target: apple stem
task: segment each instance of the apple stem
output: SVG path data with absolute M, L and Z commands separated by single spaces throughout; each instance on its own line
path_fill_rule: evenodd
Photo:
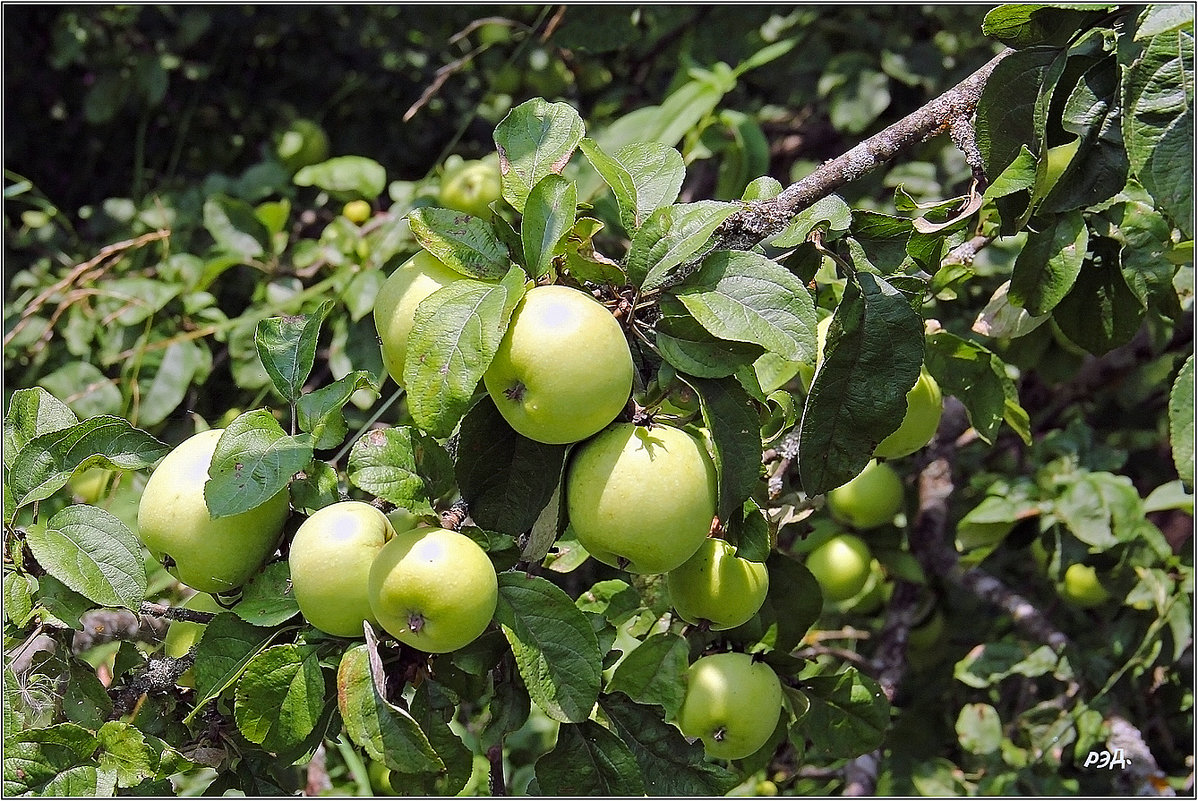
M 713 734 L 713 738 L 717 743 L 725 740 L 727 733 L 726 727 L 720 726 Z
M 425 620 L 420 613 L 410 613 L 408 622 L 410 631 L 417 634 L 423 629 Z
M 624 570 L 630 564 L 630 560 L 625 557 L 621 556 L 617 558 L 617 565 L 619 569 Z

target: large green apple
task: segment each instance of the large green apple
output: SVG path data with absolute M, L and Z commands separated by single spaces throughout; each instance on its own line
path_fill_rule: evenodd
M 585 292 L 568 287 L 550 284 L 528 290 L 513 313 L 511 323 L 484 378 L 486 388 L 503 417 L 520 434 L 542 443 L 563 444 L 583 440 L 601 430 L 621 412 L 628 402 L 632 386 L 633 366 L 630 350 L 620 325 L 605 307 Z
M 943 400 L 939 385 L 925 368 L 921 368 L 919 378 L 906 396 L 907 410 L 899 428 L 876 446 L 874 456 L 885 459 L 899 458 L 915 452 L 929 443 L 936 432 L 942 414 Z
M 853 597 L 862 591 L 871 573 L 872 554 L 865 542 L 851 534 L 843 534 L 827 541 L 807 554 L 805 564 L 818 581 L 826 600 L 833 602 L 843 601 Z
M 185 655 L 199 640 L 206 628 L 207 624 L 183 620 L 173 620 L 168 627 L 164 641 L 163 654 L 176 659 Z M 209 612 L 218 614 L 227 610 L 219 605 L 215 598 L 208 593 L 198 592 L 184 602 L 182 608 L 194 611 Z M 186 687 L 193 687 L 195 682 L 190 668 L 177 679 L 177 684 Z
M 776 728 L 782 709 L 782 689 L 777 675 L 769 665 L 754 661 L 750 655 L 742 653 L 720 653 L 699 658 L 688 668 L 686 691 L 677 721 L 682 733 L 689 737 L 701 739 L 708 755 L 722 759 L 740 759 L 753 754 L 766 743 Z
M 1089 608 L 1101 605 L 1109 599 L 1110 595 L 1100 580 L 1094 567 L 1079 563 L 1073 563 L 1066 569 L 1060 589 L 1060 593 L 1065 600 L 1074 605 L 1083 608 Z
M 441 180 L 439 192 L 439 201 L 443 207 L 464 212 L 477 217 L 489 217 L 491 204 L 502 196 L 501 172 L 497 159 L 482 159 L 473 161 L 465 161 L 460 166 L 446 174 Z
M 827 502 L 830 513 L 838 520 L 857 529 L 871 529 L 891 522 L 903 506 L 903 483 L 897 472 L 887 464 L 872 459 L 857 476 L 845 484 L 828 492 Z
M 755 614 L 764 602 L 768 588 L 769 577 L 765 564 L 744 559 L 738 556 L 734 547 L 724 539 L 708 538 L 687 561 L 667 574 L 667 583 L 674 608 L 680 617 L 695 625 L 705 620 L 711 630 L 726 630 L 743 624 Z
M 386 515 L 369 504 L 358 501 L 342 501 L 318 510 L 298 528 L 290 548 L 289 559 L 292 587 L 301 612 L 309 623 L 330 634 L 343 637 L 363 637 L 363 621 L 379 624 L 371 609 L 368 588 L 368 580 L 372 563 L 384 545 L 395 533 Z
M 409 335 L 414 324 L 416 309 L 421 302 L 437 290 L 464 277 L 426 251 L 420 251 L 395 270 L 382 285 L 376 298 L 373 313 L 374 321 L 380 340 L 384 364 L 391 377 L 402 386 L 404 367 Z
M 618 422 L 576 449 L 568 469 L 565 485 L 567 511 L 572 528 L 586 551 L 600 561 L 635 573 L 665 573 L 679 567 L 697 551 L 710 532 L 716 504 L 716 472 L 703 444 L 680 429 L 658 423 L 650 428 Z
M 380 625 L 399 641 L 426 653 L 441 653 L 456 650 L 470 643 L 483 633 L 493 616 L 497 605 L 498 585 L 495 569 L 485 551 L 467 536 L 447 529 L 425 527 L 397 534 L 378 552 L 369 572 L 368 587 L 371 608 Z
M 227 592 L 243 585 L 257 572 L 277 547 L 289 509 L 288 491 L 284 489 L 257 507 L 235 515 L 212 519 L 205 501 L 204 489 L 213 455 L 223 429 L 213 429 L 193 436 L 179 445 L 155 468 L 146 485 L 139 505 L 137 521 L 139 537 L 156 558 L 168 565 L 168 570 L 183 583 L 198 590 L 213 593 Z

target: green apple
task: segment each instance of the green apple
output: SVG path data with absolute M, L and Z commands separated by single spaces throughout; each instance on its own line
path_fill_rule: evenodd
M 921 368 L 919 378 L 906 396 L 907 410 L 899 428 L 876 446 L 874 456 L 885 459 L 899 458 L 911 454 L 928 444 L 934 435 L 939 424 L 943 406 L 942 395 L 939 385 L 925 368 Z
M 629 347 L 620 325 L 606 308 L 587 293 L 566 286 L 548 285 L 529 289 L 516 308 L 493 361 L 484 376 L 485 386 L 503 417 L 519 434 L 542 443 L 561 444 L 581 441 L 599 432 L 625 408 L 632 390 L 633 364 Z
M 724 630 L 737 627 L 751 619 L 764 602 L 768 588 L 768 573 L 765 564 L 744 559 L 738 556 L 734 547 L 726 541 L 709 537 L 687 561 L 667 574 L 667 583 L 674 608 L 681 618 L 693 624 L 705 621 L 711 630 Z
M 908 637 L 909 648 L 915 651 L 925 652 L 931 649 L 939 640 L 943 633 L 945 622 L 943 614 L 938 610 L 934 610 L 930 616 L 910 630 Z
M 379 336 L 384 364 L 391 377 L 402 387 L 405 361 L 409 335 L 414 324 L 416 309 L 422 301 L 439 289 L 464 277 L 426 251 L 421 251 L 397 268 L 383 283 L 376 298 L 373 313 L 375 326 Z
M 716 472 L 703 444 L 683 430 L 662 424 L 647 427 L 618 422 L 575 450 L 565 480 L 566 506 L 571 526 L 585 550 L 601 562 L 635 573 L 665 573 L 682 565 L 698 550 L 710 532 L 716 506 Z
M 371 205 L 367 201 L 360 199 L 356 199 L 345 203 L 341 214 L 354 224 L 360 225 L 370 218 L 372 211 Z
M 874 528 L 891 522 L 903 506 L 903 483 L 897 472 L 887 464 L 871 460 L 857 477 L 827 493 L 827 505 L 832 516 L 843 523 L 862 530 Z
M 391 796 L 398 795 L 393 786 L 391 780 L 392 771 L 381 762 L 372 759 L 368 761 L 367 772 L 373 794 Z
M 319 124 L 311 120 L 301 118 L 293 121 L 288 128 L 278 138 L 275 145 L 275 153 L 288 170 L 295 172 L 304 167 L 325 161 L 329 156 L 329 142 L 326 132 Z
M 368 587 L 371 608 L 380 625 L 401 642 L 426 653 L 442 653 L 456 650 L 470 643 L 483 633 L 495 613 L 498 595 L 497 577 L 493 564 L 483 549 L 467 536 L 447 529 L 424 527 L 397 534 L 378 552 L 369 572 Z
M 750 655 L 742 653 L 720 653 L 699 658 L 688 668 L 685 696 L 676 721 L 684 736 L 701 739 L 708 755 L 719 759 L 741 759 L 754 753 L 766 743 L 776 728 L 782 709 L 782 689 L 777 675 L 769 665 L 754 661 Z
M 163 654 L 173 658 L 179 658 L 185 655 L 199 640 L 208 624 L 182 620 L 173 620 L 168 627 L 164 641 Z M 182 608 L 194 611 L 220 613 L 227 610 L 219 605 L 215 598 L 208 593 L 198 592 L 193 595 L 182 604 Z M 193 687 L 194 683 L 191 669 L 187 669 L 176 681 L 180 686 Z
M 368 580 L 372 563 L 384 545 L 395 533 L 388 518 L 377 508 L 361 501 L 342 501 L 320 509 L 303 522 L 296 532 L 289 551 L 290 576 L 296 600 L 305 619 L 314 626 L 332 635 L 343 637 L 363 637 L 363 621 L 379 624 L 371 609 L 368 587 Z
M 826 600 L 834 602 L 844 601 L 857 595 L 865 586 L 871 572 L 872 554 L 864 541 L 852 534 L 843 534 L 832 538 L 807 554 L 805 564 L 818 581 Z
M 502 196 L 502 190 L 500 168 L 496 159 L 483 159 L 472 161 L 467 161 L 444 176 L 440 182 L 439 201 L 443 207 L 464 212 L 477 217 L 489 218 L 491 204 Z
M 269 556 L 276 550 L 289 509 L 289 496 L 286 488 L 255 508 L 235 515 L 212 519 L 204 499 L 204 487 L 214 452 L 223 430 L 213 429 L 193 436 L 179 445 L 156 467 L 145 486 L 139 506 L 137 520 L 139 536 L 155 558 L 168 565 L 168 570 L 184 584 L 203 592 L 224 593 L 241 586 L 259 571 Z
M 1089 608 L 1101 605 L 1110 599 L 1110 595 L 1100 580 L 1094 567 L 1079 563 L 1072 564 L 1066 569 L 1060 589 L 1060 593 L 1065 600 L 1074 605 L 1083 608 Z

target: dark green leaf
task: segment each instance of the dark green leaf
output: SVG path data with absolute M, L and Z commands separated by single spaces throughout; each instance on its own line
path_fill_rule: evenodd
M 1192 492 L 1195 481 L 1194 434 L 1195 407 L 1194 402 L 1194 355 L 1187 358 L 1174 383 L 1169 400 L 1169 421 L 1173 458 L 1179 475 L 1187 488 Z
M 805 680 L 803 690 L 811 704 L 803 724 L 813 732 L 819 732 L 821 736 L 812 738 L 811 751 L 832 758 L 850 758 L 866 753 L 880 746 L 890 721 L 890 705 L 877 683 L 854 668 L 848 668 L 842 673 L 831 676 L 818 676 Z
M 334 306 L 333 301 L 324 301 L 314 314 L 267 318 L 258 323 L 254 340 L 260 358 L 277 391 L 288 403 L 296 401 L 314 365 L 321 325 Z
M 266 627 L 278 626 L 292 618 L 300 611 L 292 589 L 288 562 L 284 559 L 270 564 L 257 574 L 243 587 L 241 599 L 231 610 L 243 620 L 255 626 Z
M 736 210 L 735 204 L 713 201 L 700 201 L 695 203 L 667 206 L 653 211 L 633 236 L 627 258 L 627 270 L 630 280 L 645 292 L 678 282 L 683 276 L 679 276 L 679 268 L 698 259 L 719 225 Z
M 983 23 L 983 33 L 996 39 L 1010 47 L 1018 49 L 1039 45 L 1065 46 L 1073 36 L 1101 18 L 1112 5 L 1046 4 L 1005 4 L 993 9 L 987 14 Z
M 483 219 L 448 209 L 426 207 L 413 210 L 408 216 L 412 231 L 423 248 L 452 269 L 470 277 L 486 280 L 499 280 L 508 272 L 510 261 L 507 246 L 499 239 L 491 225 Z
M 203 208 L 204 225 L 216 242 L 218 249 L 248 262 L 267 254 L 271 249 L 269 232 L 256 216 L 252 207 L 244 201 L 224 196 L 216 196 L 205 201 Z
M 107 689 L 98 677 L 95 668 L 79 659 L 71 658 L 68 663 L 68 667 L 62 701 L 63 712 L 66 719 L 92 730 L 98 729 L 111 716 L 113 709 L 112 701 L 107 693 Z
M 357 391 L 365 389 L 378 396 L 379 385 L 366 370 L 356 370 L 324 387 L 300 396 L 297 402 L 297 420 L 300 428 L 313 436 L 313 449 L 320 450 L 336 447 L 344 441 L 348 428 L 342 411 L 345 405 Z
M 1108 247 L 1100 261 L 1085 263 L 1073 287 L 1054 309 L 1053 318 L 1068 339 L 1095 355 L 1101 355 L 1131 340 L 1140 326 L 1144 313 L 1144 308 L 1129 287 L 1120 269 L 1119 253 Z
M 692 383 L 699 397 L 703 419 L 709 433 L 718 478 L 717 493 L 717 515 L 722 520 L 729 520 L 740 510 L 746 499 L 759 485 L 762 465 L 759 416 L 754 402 L 737 383 L 727 380 L 696 379 Z
M 1087 250 L 1089 234 L 1080 210 L 1055 216 L 1042 228 L 1029 234 L 1027 242 L 1014 263 L 1009 294 L 1011 301 L 1026 308 L 1031 315 L 1041 315 L 1050 312 L 1069 291 L 1079 275 Z
M 208 472 L 210 477 L 204 487 L 205 501 L 213 518 L 235 515 L 257 507 L 285 490 L 293 475 L 303 469 L 312 461 L 313 451 L 310 434 L 287 436 L 268 409 L 248 411 L 234 419 L 224 430 L 217 443 Z
M 563 722 L 578 722 L 589 718 L 600 688 L 601 660 L 596 635 L 585 616 L 562 590 L 544 579 L 517 573 L 502 573 L 499 577 L 499 602 L 495 615 L 512 647 L 520 673 L 534 702 L 553 719 Z
M 194 717 L 206 703 L 219 695 L 236 681 L 248 662 L 258 653 L 266 648 L 281 633 L 246 623 L 230 612 L 218 613 L 206 626 L 196 646 L 195 662 L 192 669 L 197 700 L 188 720 Z
M 408 392 L 409 409 L 416 424 L 433 436 L 449 437 L 467 410 L 480 381 L 495 355 L 515 307 L 525 292 L 525 274 L 513 266 L 499 284 L 466 279 L 456 281 L 434 292 L 417 307 L 413 328 L 409 337 L 404 379 Z
M 393 776 L 392 782 L 403 783 L 407 791 L 419 789 L 430 795 L 452 796 L 460 792 L 469 780 L 473 769 L 473 754 L 458 735 L 448 725 L 447 717 L 452 716 L 456 707 L 436 683 L 425 680 L 415 691 L 411 711 L 413 717 L 427 735 L 430 743 L 446 766 L 441 774 L 407 774 Z
M 295 184 L 299 186 L 315 186 L 326 191 L 344 195 L 351 194 L 367 199 L 373 199 L 380 195 L 386 187 L 386 172 L 383 166 L 374 160 L 359 156 L 342 156 L 301 168 L 294 177 Z
M 965 405 L 971 424 L 982 440 L 989 444 L 993 443 L 1004 417 L 1007 396 L 1006 385 L 1010 380 L 999 357 L 980 345 L 947 332 L 940 331 L 927 338 L 926 366 L 944 392 L 958 398 Z
M 147 573 L 140 543 L 137 538 L 120 519 L 98 507 L 80 504 L 67 507 L 53 516 L 45 525 L 29 526 L 27 542 L 41 566 L 69 587 L 100 605 L 136 610 L 144 599 L 147 588 Z
M 627 746 L 614 734 L 598 724 L 590 720 L 577 724 L 563 724 L 559 729 L 557 743 L 553 750 L 539 758 L 535 764 L 535 775 L 541 792 L 553 796 L 642 796 L 645 792 L 636 760 Z
M 6 730 L 3 760 L 3 792 L 6 797 L 41 789 L 60 774 L 89 760 L 99 746 L 98 740 L 92 733 L 74 723 L 61 723 L 49 727 L 11 732 Z
M 882 278 L 862 271 L 855 280 L 849 282 L 830 329 L 823 360 L 812 382 L 799 427 L 798 462 L 801 485 L 809 495 L 820 494 L 848 482 L 864 468 L 878 442 L 897 429 L 905 414 L 907 393 L 916 382 L 923 359 L 924 341 L 921 321 L 904 296 Z
M 315 728 L 321 715 L 326 694 L 325 682 L 317 648 L 309 645 L 282 644 L 270 647 L 254 656 L 246 665 L 237 685 L 234 712 L 238 728 L 245 737 L 271 751 L 287 750 L 303 742 Z
M 534 98 L 512 109 L 496 127 L 494 137 L 500 160 L 504 198 L 518 211 L 523 212 L 529 194 L 539 181 L 548 175 L 562 173 L 582 138 L 584 133 L 583 121 L 575 110 L 566 103 L 550 103 L 540 98 Z
M 768 558 L 772 549 L 770 527 L 762 509 L 752 497 L 745 501 L 742 510 L 729 521 L 729 539 L 734 541 L 737 547 L 737 556 L 748 561 L 765 562 Z
M 650 796 L 723 796 L 741 781 L 736 774 L 706 760 L 701 744 L 688 744 L 676 727 L 666 723 L 657 708 L 634 703 L 621 693 L 602 696 L 600 707 L 610 720 L 614 731 L 629 748 L 641 770 L 645 791 Z
M 686 640 L 675 634 L 664 632 L 651 635 L 626 655 L 614 672 L 605 691 L 610 693 L 622 692 L 634 701 L 644 704 L 656 704 L 664 708 L 666 718 L 673 718 L 680 708 L 685 694 L 686 674 L 689 664 L 689 646 Z
M 564 239 L 573 228 L 577 211 L 577 187 L 573 181 L 569 181 L 556 174 L 550 174 L 541 179 L 530 191 L 526 201 L 520 228 L 525 262 L 531 275 L 536 278 L 548 273 L 552 267 L 554 258 L 564 253 Z
M 447 478 L 452 475 L 452 462 L 443 447 L 430 436 L 411 426 L 372 429 L 356 441 L 350 452 L 348 467 L 349 479 L 353 485 L 419 515 L 434 513 L 432 503 L 448 489 Z
M 797 646 L 820 615 L 823 605 L 823 594 L 816 579 L 802 563 L 780 552 L 772 552 L 766 562 L 770 578 L 765 604 L 776 618 L 777 630 L 774 645 L 776 651 L 788 653 Z
M 725 378 L 761 356 L 763 349 L 759 344 L 726 341 L 715 338 L 687 312 L 686 307 L 673 295 L 663 295 L 659 307 L 661 314 L 655 324 L 655 340 L 663 358 L 682 373 L 703 378 Z
M 293 508 L 307 515 L 342 499 L 337 471 L 327 462 L 314 459 L 289 485 L 291 504 Z

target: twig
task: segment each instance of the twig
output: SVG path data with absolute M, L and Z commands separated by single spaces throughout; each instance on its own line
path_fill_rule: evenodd
M 973 116 L 984 85 L 999 62 L 1013 51 L 1004 50 L 960 83 L 912 113 L 838 157 L 826 163 L 798 182 L 789 186 L 778 197 L 749 202 L 745 208 L 729 217 L 715 232 L 724 248 L 747 249 L 774 234 L 781 232 L 796 214 L 842 186 L 860 178 L 896 157 L 904 150 L 946 131 L 954 133 L 954 141 L 965 147 L 967 160 L 977 160 L 976 145 L 971 147 L 972 135 L 965 137 L 963 121 Z
M 215 613 L 194 610 L 181 607 L 175 607 L 143 601 L 139 609 L 139 615 L 159 617 L 176 620 L 207 624 L 215 617 Z

